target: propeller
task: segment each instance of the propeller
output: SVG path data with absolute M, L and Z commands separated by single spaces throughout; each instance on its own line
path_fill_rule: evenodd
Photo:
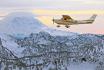
M 53 20 L 53 25 L 54 23 L 54 16 L 52 22 Z

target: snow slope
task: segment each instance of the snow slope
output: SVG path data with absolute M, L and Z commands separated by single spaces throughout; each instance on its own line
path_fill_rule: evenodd
M 85 63 L 77 64 L 79 65 L 73 64 L 71 64 L 68 68 L 68 70 L 95 70 L 96 69 L 96 65 L 94 64 L 92 64 L 84 62 Z
M 24 48 L 19 47 L 17 43 L 15 43 L 13 39 L 8 35 L 4 34 L 0 34 L 0 36 L 2 43 L 3 47 L 5 47 L 11 51 L 13 52 L 13 54 L 19 57 L 23 56 L 21 55 L 23 54 L 21 54 L 24 49 Z
M 84 62 L 84 63 L 77 64 L 73 64 L 73 63 L 68 66 L 67 69 L 68 70 L 96 70 L 96 64 Z M 50 64 L 49 67 L 42 69 L 45 70 L 49 70 L 49 68 L 52 68 L 54 70 L 55 66 L 54 68 L 54 65 Z M 64 68 L 61 70 L 66 70 Z
M 30 13 L 13 13 L 8 15 L 7 16 L 7 17 L 3 19 L 0 23 L 0 32 L 8 34 L 29 34 L 33 32 L 36 32 L 40 30 L 44 27 L 46 26 L 41 23 L 41 22 L 34 18 L 34 15 Z

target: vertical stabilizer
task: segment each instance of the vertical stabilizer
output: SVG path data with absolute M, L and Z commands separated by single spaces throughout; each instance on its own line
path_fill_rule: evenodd
M 95 20 L 95 19 L 97 15 L 95 14 L 93 14 L 90 18 L 89 20 Z

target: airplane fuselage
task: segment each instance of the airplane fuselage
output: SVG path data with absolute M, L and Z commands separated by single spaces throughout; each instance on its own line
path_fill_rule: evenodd
M 72 25 L 85 24 L 92 24 L 94 21 L 97 15 L 96 14 L 92 15 L 88 20 L 75 20 L 70 17 L 71 16 L 66 15 L 62 15 L 62 18 L 60 19 L 53 19 L 53 24 L 55 22 L 57 25 L 58 23 L 57 27 L 60 27 L 60 25 L 66 25 L 64 26 L 68 28 L 68 26 L 69 28 L 71 24 Z
M 85 23 L 90 24 L 94 21 L 92 20 L 63 20 L 55 19 L 54 22 L 60 25 L 70 25 L 83 24 L 87 24 Z

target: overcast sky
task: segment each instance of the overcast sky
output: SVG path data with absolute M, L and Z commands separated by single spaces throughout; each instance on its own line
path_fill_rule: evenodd
M 38 9 L 36 8 L 41 9 L 57 9 L 72 10 L 81 10 L 92 9 L 103 10 L 104 6 L 104 0 L 0 0 L 0 9 L 9 9 L 7 8 L 12 9 L 10 8 L 14 9 L 12 8 L 17 9 L 17 8 L 20 9 L 22 8 L 27 9 Z

